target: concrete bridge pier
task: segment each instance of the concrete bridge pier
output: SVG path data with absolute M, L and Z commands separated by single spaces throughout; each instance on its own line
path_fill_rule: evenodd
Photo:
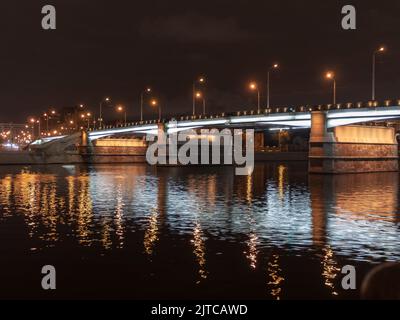
M 90 144 L 89 136 L 87 131 L 85 130 L 81 130 L 81 136 L 80 147 L 88 147 Z
M 380 172 L 399 171 L 399 151 L 394 128 L 387 127 L 367 126 L 359 126 L 353 125 L 328 128 L 327 113 L 322 111 L 312 112 L 311 119 L 311 127 L 309 157 L 309 173 L 316 173 L 330 174 L 345 173 Z
M 158 158 L 159 164 L 164 165 L 168 164 L 168 150 L 167 141 L 168 137 L 166 125 L 164 123 L 160 123 L 159 122 L 157 131 L 158 131 L 157 137 L 158 151 Z

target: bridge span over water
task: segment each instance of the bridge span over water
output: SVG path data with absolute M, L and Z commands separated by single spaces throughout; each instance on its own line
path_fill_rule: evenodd
M 223 113 L 211 116 L 183 116 L 164 121 L 152 120 L 128 123 L 126 125 L 112 126 L 105 126 L 102 128 L 89 130 L 89 138 L 91 141 L 115 135 L 128 134 L 158 134 L 158 124 L 162 122 L 165 126 L 168 133 L 173 133 L 191 129 L 214 128 L 252 128 L 260 131 L 270 128 L 299 128 L 310 129 L 312 125 L 312 113 L 318 111 L 326 113 L 326 127 L 327 129 L 348 125 L 371 122 L 400 119 L 400 100 L 386 100 L 383 105 L 378 105 L 378 102 L 359 103 L 353 104 L 352 103 L 333 105 L 322 105 L 311 107 L 307 107 L 303 106 L 294 108 L 286 107 L 265 109 L 264 112 L 247 111 L 231 113 Z M 32 144 L 40 144 L 63 138 L 64 136 L 43 137 Z
M 61 153 L 81 159 L 85 162 L 95 162 L 105 158 L 110 161 L 112 155 L 115 163 L 124 158 L 141 156 L 143 160 L 147 147 L 146 142 L 142 139 L 143 135 L 156 135 L 160 133 L 174 133 L 192 129 L 238 129 L 255 129 L 256 152 L 258 144 L 264 145 L 263 135 L 266 130 L 280 130 L 300 128 L 310 131 L 308 159 L 310 172 L 317 173 L 342 173 L 357 172 L 398 171 L 399 152 L 395 128 L 383 126 L 367 126 L 368 123 L 400 119 L 400 100 L 396 101 L 386 101 L 384 105 L 380 106 L 374 101 L 366 105 L 362 104 L 331 105 L 311 107 L 267 109 L 262 113 L 252 111 L 248 112 L 224 113 L 213 116 L 200 116 L 182 117 L 165 121 L 156 120 L 132 123 L 118 126 L 106 126 L 100 129 L 79 132 L 70 136 L 47 137 L 32 144 L 32 149 L 38 154 L 47 154 L 58 159 Z M 132 137 L 130 142 L 115 142 L 120 137 Z
M 277 128 L 281 127 L 298 128 L 311 128 L 312 124 L 311 118 L 313 110 L 308 110 L 301 112 L 292 111 L 288 109 L 286 112 L 278 112 L 274 113 L 268 112 L 261 114 L 249 113 L 238 113 L 235 115 L 228 115 L 223 114 L 211 117 L 191 117 L 190 119 L 172 120 L 165 123 L 168 133 L 173 133 L 190 129 L 215 128 L 253 128 L 257 130 L 263 130 L 266 128 Z M 340 126 L 367 122 L 388 120 L 400 118 L 400 106 L 389 106 L 385 107 L 333 109 L 326 110 L 322 107 L 315 109 L 326 113 L 326 125 L 328 129 Z M 89 138 L 93 140 L 118 134 L 140 133 L 145 134 L 158 134 L 158 126 L 157 121 L 150 121 L 147 123 L 139 123 L 129 124 L 125 126 L 113 127 L 109 126 L 99 130 L 94 130 L 89 132 Z

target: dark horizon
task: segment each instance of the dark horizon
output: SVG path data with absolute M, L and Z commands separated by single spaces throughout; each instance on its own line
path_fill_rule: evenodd
M 347 32 L 341 28 L 341 7 L 348 2 L 332 0 L 322 2 L 311 0 L 301 4 L 290 1 L 234 1 L 204 1 L 199 3 L 151 1 L 138 5 L 125 1 L 53 1 L 49 3 L 42 1 L 20 1 L 1 3 L 0 7 L 3 17 L 0 26 L 3 45 L 0 54 L 1 77 L 0 90 L 3 112 L 0 122 L 25 122 L 29 116 L 37 115 L 51 107 L 56 109 L 83 103 L 97 114 L 99 101 L 105 96 L 111 96 L 114 102 L 127 105 L 129 119 L 139 119 L 139 92 L 147 85 L 153 87 L 165 107 L 162 112 L 167 116 L 192 113 L 191 88 L 193 79 L 200 74 L 207 78 L 207 105 L 212 112 L 244 110 L 256 104 L 255 97 L 247 88 L 248 82 L 252 80 L 262 83 L 262 105 L 266 104 L 265 93 L 266 72 L 270 64 L 277 62 L 281 65 L 279 71 L 273 73 L 271 81 L 271 105 L 286 106 L 329 103 L 331 99 L 331 84 L 323 78 L 324 71 L 334 70 L 337 76 L 338 102 L 369 101 L 371 93 L 371 58 L 373 50 L 384 44 L 388 50 L 377 61 L 377 100 L 399 98 L 397 91 L 400 87 L 400 45 L 398 39 L 400 28 L 397 23 L 400 5 L 398 1 L 385 1 L 377 8 L 372 1 L 352 1 L 357 10 L 357 30 Z M 44 4 L 53 4 L 57 10 L 57 30 L 47 31 L 41 29 L 41 9 Z M 148 118 L 156 118 L 156 112 L 147 107 L 144 115 Z

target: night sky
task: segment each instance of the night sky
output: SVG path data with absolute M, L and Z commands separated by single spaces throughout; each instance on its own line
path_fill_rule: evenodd
M 338 102 L 367 101 L 371 94 L 371 62 L 373 50 L 384 43 L 389 51 L 379 57 L 377 63 L 377 99 L 400 97 L 400 1 L 343 1 L 331 0 L 251 1 L 247 0 L 213 1 L 182 1 L 170 0 L 156 1 L 50 0 L 46 1 L 26 0 L 0 1 L 0 102 L 1 107 L 0 122 L 25 122 L 28 116 L 36 115 L 51 107 L 57 108 L 85 103 L 96 113 L 100 99 L 110 95 L 115 103 L 121 103 L 129 107 L 128 118 L 139 118 L 139 95 L 144 86 L 151 85 L 161 99 L 165 114 L 190 114 L 192 109 L 191 94 L 192 80 L 200 74 L 207 77 L 207 107 L 214 112 L 244 110 L 256 105 L 255 94 L 248 91 L 247 84 L 251 79 L 262 83 L 263 104 L 266 104 L 265 94 L 266 72 L 271 63 L 279 62 L 281 67 L 271 78 L 271 104 L 277 106 L 331 103 L 331 83 L 323 78 L 324 71 L 333 70 L 337 73 Z M 344 31 L 341 27 L 341 7 L 346 4 L 354 4 L 357 10 L 357 31 Z M 46 31 L 41 28 L 41 7 L 46 4 L 53 4 L 57 10 L 57 31 Z M 157 118 L 156 112 L 147 107 L 147 118 Z

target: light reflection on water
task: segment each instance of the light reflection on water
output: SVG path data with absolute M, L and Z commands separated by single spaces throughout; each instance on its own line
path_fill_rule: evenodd
M 338 259 L 346 259 L 353 262 L 362 261 L 374 262 L 400 259 L 400 218 L 398 209 L 399 179 L 398 174 L 388 173 L 330 176 L 308 176 L 305 166 L 269 163 L 256 165 L 253 176 L 235 176 L 233 167 L 203 168 L 151 168 L 144 165 L 130 165 L 83 167 L 1 167 L 0 172 L 0 224 L 15 216 L 22 217 L 29 237 L 33 240 L 30 251 L 43 251 L 58 244 L 66 239 L 74 240 L 77 246 L 95 248 L 102 251 L 124 250 L 130 241 L 141 242 L 144 255 L 155 264 L 159 248 L 166 240 L 174 242 L 174 237 L 186 238 L 193 261 L 196 284 L 207 283 L 213 275 L 212 268 L 221 252 L 209 246 L 211 239 L 237 245 L 237 251 L 245 260 L 249 269 L 266 273 L 268 292 L 273 299 L 281 299 L 288 281 L 282 263 L 284 256 L 306 257 L 317 261 L 320 266 L 319 276 L 331 295 L 339 295 L 337 287 L 340 271 Z

